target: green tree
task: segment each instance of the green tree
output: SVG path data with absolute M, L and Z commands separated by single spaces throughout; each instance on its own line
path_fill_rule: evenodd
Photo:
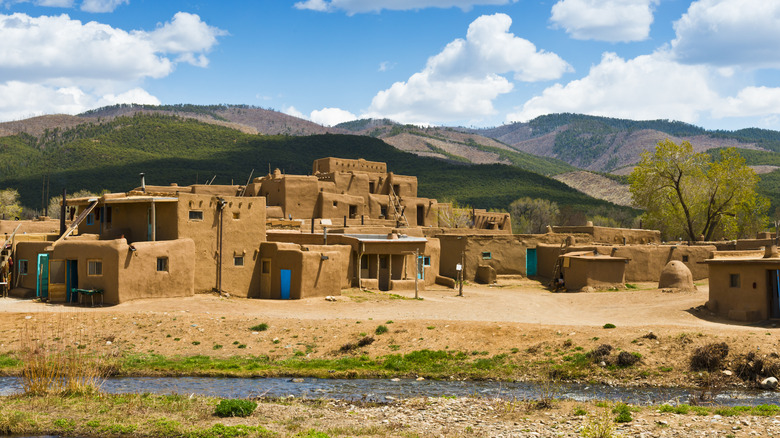
M 20 217 L 23 208 L 19 204 L 19 192 L 15 189 L 6 189 L 4 190 L 0 190 L 0 219 L 15 219 Z
M 62 195 L 56 195 L 58 196 L 51 197 L 49 201 L 48 212 L 49 217 L 53 219 L 60 219 Z M 101 196 L 96 194 L 91 191 L 82 189 L 73 193 L 67 193 L 67 199 L 77 198 L 84 197 L 94 197 Z M 104 191 L 100 193 L 106 193 Z
M 719 161 L 711 161 L 710 156 L 704 153 L 695 153 L 690 143 L 685 141 L 678 145 L 668 139 L 658 143 L 654 153 L 644 152 L 640 162 L 629 177 L 630 187 L 635 205 L 645 210 L 645 217 L 647 225 L 661 230 L 667 239 L 686 238 L 691 241 L 708 240 L 719 237 L 733 238 L 744 237 L 755 230 L 762 228 L 766 220 L 766 214 L 769 204 L 765 199 L 757 195 L 756 188 L 759 179 L 753 170 L 746 166 L 744 158 L 733 148 L 723 150 Z
M 529 197 L 525 197 L 517 200 L 510 204 L 509 211 L 513 221 L 513 232 L 520 234 L 537 234 L 546 232 L 547 225 L 553 225 L 559 213 L 559 209 L 556 203 L 543 199 L 533 199 Z

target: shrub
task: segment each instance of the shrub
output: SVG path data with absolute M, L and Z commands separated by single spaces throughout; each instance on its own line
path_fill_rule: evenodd
M 256 325 L 249 328 L 252 331 L 258 331 L 256 332 L 266 331 L 268 328 L 268 324 L 266 323 L 263 323 Z
M 638 362 L 642 357 L 637 353 L 631 353 L 623 351 L 618 355 L 617 362 L 618 366 L 624 367 L 631 366 Z
M 624 423 L 631 422 L 633 419 L 631 413 L 630 407 L 623 403 L 618 403 L 613 410 L 613 413 L 618 414 L 615 418 L 615 422 L 620 423 Z
M 380 325 L 376 328 L 375 333 L 376 335 L 380 335 L 388 332 L 388 330 L 387 326 L 383 325 Z
M 596 360 L 601 360 L 610 354 L 613 348 L 610 344 L 601 344 L 595 349 L 588 353 L 588 357 L 589 356 Z
M 247 400 L 235 399 L 226 399 L 220 401 L 215 410 L 215 415 L 219 417 L 246 417 L 252 414 L 257 406 L 255 402 Z
M 603 326 L 604 329 L 612 329 L 617 327 L 615 325 L 611 323 L 608 323 Z
M 693 371 L 714 371 L 720 368 L 722 362 L 728 354 L 729 348 L 726 343 L 712 343 L 696 349 L 690 359 L 690 366 Z

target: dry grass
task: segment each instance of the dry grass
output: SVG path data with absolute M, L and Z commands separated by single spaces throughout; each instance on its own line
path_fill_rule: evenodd
M 67 318 L 62 314 L 51 317 L 57 320 L 53 322 L 26 320 L 21 331 L 21 347 L 20 354 L 23 364 L 21 377 L 25 394 L 39 395 L 52 394 L 80 394 L 97 392 L 111 369 L 109 355 L 97 353 L 87 353 L 86 346 L 91 337 L 82 326 L 80 328 L 77 320 Z

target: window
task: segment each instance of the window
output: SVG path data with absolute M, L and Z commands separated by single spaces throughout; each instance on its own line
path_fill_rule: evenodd
M 689 260 L 689 256 L 687 255 L 683 255 L 682 258 L 682 262 L 683 262 L 687 263 Z
M 739 288 L 740 286 L 740 274 L 730 274 L 729 279 L 730 287 L 735 288 Z
M 105 208 L 105 221 L 108 225 L 109 224 L 112 222 L 112 207 L 108 206 L 106 207 Z
M 191 210 L 189 212 L 189 220 L 196 221 L 202 221 L 203 219 L 203 211 Z
M 86 225 L 94 225 L 95 220 L 95 216 L 94 211 L 93 213 L 89 213 L 86 218 Z
M 18 263 L 18 274 L 21 275 L 27 275 L 28 273 L 28 260 L 19 260 Z
M 234 266 L 244 266 L 244 257 L 242 256 L 234 256 Z
M 334 199 L 333 203 L 333 207 L 337 207 L 338 205 L 338 201 L 335 201 Z
M 169 265 L 168 261 L 169 261 L 167 257 L 158 257 L 157 260 L 157 266 L 156 270 L 159 272 L 167 272 L 169 269 Z
M 271 261 L 269 260 L 262 260 L 261 273 L 264 274 L 270 274 L 271 266 Z
M 240 212 L 233 212 L 233 219 L 235 220 L 239 220 L 240 218 Z
M 423 266 L 431 266 L 430 256 L 423 256 L 422 258 L 422 262 Z
M 372 181 L 370 181 L 369 184 L 369 193 L 374 193 L 375 191 L 375 183 Z
M 490 252 L 482 252 L 482 259 L 484 260 L 488 260 L 492 259 L 492 253 Z
M 88 267 L 87 265 L 88 270 L 87 274 L 90 276 L 102 276 L 103 273 L 102 268 L 102 261 L 100 260 L 88 260 Z
M 396 184 L 394 185 L 393 186 L 393 190 L 396 195 L 399 195 L 400 189 L 400 185 Z

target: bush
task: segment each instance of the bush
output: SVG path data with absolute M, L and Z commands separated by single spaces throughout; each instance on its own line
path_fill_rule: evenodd
M 624 367 L 631 366 L 638 362 L 641 357 L 638 353 L 631 353 L 623 351 L 618 355 L 617 362 L 618 366 Z
M 388 330 L 387 326 L 383 325 L 380 325 L 376 328 L 375 333 L 376 335 L 380 335 L 388 332 Z
M 615 418 L 615 422 L 620 423 L 624 423 L 631 422 L 633 419 L 631 414 L 631 410 L 629 406 L 623 403 L 618 403 L 613 410 L 613 413 L 618 414 Z
M 247 400 L 235 399 L 226 399 L 220 401 L 215 410 L 215 415 L 219 417 L 246 417 L 252 414 L 257 406 L 255 402 Z
M 613 348 L 610 344 L 602 344 L 587 354 L 595 360 L 601 360 L 609 355 Z
M 693 371 L 715 371 L 720 369 L 722 362 L 728 354 L 729 348 L 726 343 L 712 343 L 696 349 L 690 359 L 690 366 Z
M 617 327 L 615 325 L 611 323 L 608 323 L 603 326 L 604 329 L 612 329 Z
M 263 323 L 256 325 L 249 328 L 252 331 L 258 331 L 256 332 L 266 331 L 268 328 L 268 324 L 266 323 Z

